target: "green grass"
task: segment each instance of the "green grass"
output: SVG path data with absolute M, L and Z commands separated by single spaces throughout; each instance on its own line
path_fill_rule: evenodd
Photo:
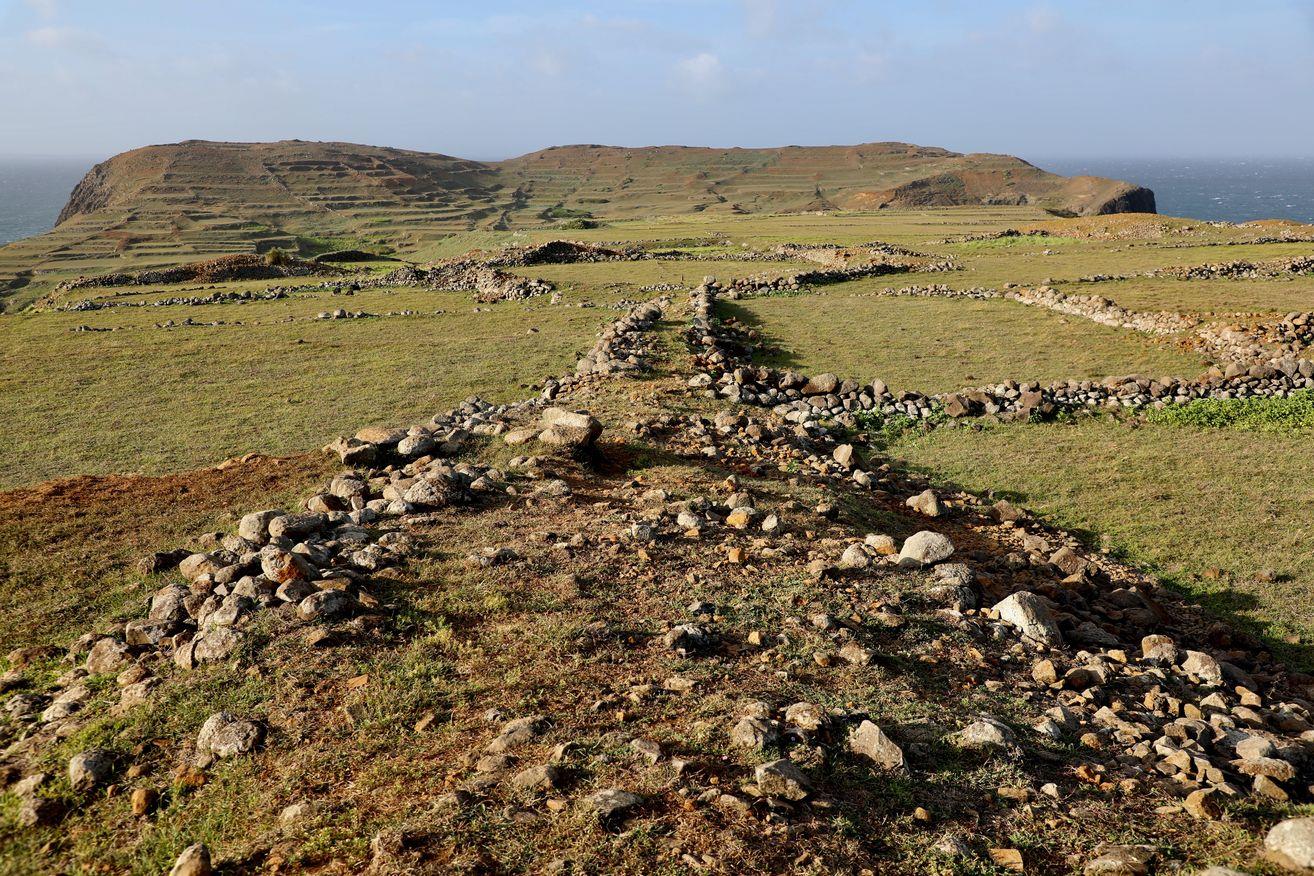
M 997 426 L 978 432 L 961 428 L 905 437 L 890 453 L 936 478 L 1009 497 L 1067 527 L 1107 535 L 1120 552 L 1161 572 L 1215 611 L 1267 633 L 1275 640 L 1298 635 L 1304 643 L 1314 642 L 1314 573 L 1308 562 L 1314 542 L 1314 432 L 1257 433 L 1234 430 L 1188 430 L 1179 426 L 1127 424 L 1101 417 L 1066 425 Z M 1266 570 L 1278 573 L 1277 582 L 1260 581 L 1256 576 Z M 1300 662 L 1311 666 L 1310 656 L 1301 654 Z
M 1295 429 L 1314 429 L 1314 393 L 1307 390 L 1294 393 L 1285 398 L 1203 399 L 1153 412 L 1147 415 L 1151 422 L 1172 425 L 1211 428 L 1233 428 L 1271 432 L 1283 432 Z
M 320 294 L 273 302 L 199 307 L 127 308 L 72 314 L 26 314 L 0 317 L 0 416 L 6 424 L 7 451 L 0 462 L 0 487 L 83 473 L 160 472 L 213 463 L 248 452 L 289 453 L 312 449 L 370 423 L 407 425 L 422 421 L 475 393 L 499 402 L 526 396 L 526 384 L 573 369 L 575 353 L 587 349 L 600 325 L 616 316 L 613 310 L 550 306 L 545 299 L 502 304 L 475 315 L 468 293 L 374 290 L 348 298 Z M 314 314 L 337 307 L 374 312 L 415 308 L 418 316 L 336 321 L 314 321 Z M 243 324 L 155 329 L 155 321 L 189 319 Z M 83 324 L 121 329 L 113 332 L 77 333 L 71 329 Z M 613 299 L 600 292 L 590 297 L 601 305 Z
M 1070 294 L 1092 294 L 1111 298 L 1126 307 L 1138 310 L 1171 310 L 1196 313 L 1262 312 L 1272 314 L 1314 310 L 1314 276 L 1290 276 L 1273 278 L 1196 280 L 1190 281 L 1168 278 L 1140 278 L 1091 284 L 1068 284 L 1063 289 Z
M 1204 361 L 1146 336 L 1006 301 L 847 297 L 840 292 L 854 284 L 842 284 L 815 296 L 752 299 L 723 305 L 722 313 L 756 326 L 780 351 L 762 358 L 768 364 L 798 368 L 808 373 L 830 371 L 867 382 L 878 377 L 894 389 L 935 393 L 1011 379 L 1046 381 L 1095 378 L 1132 373 L 1193 376 L 1203 370 Z

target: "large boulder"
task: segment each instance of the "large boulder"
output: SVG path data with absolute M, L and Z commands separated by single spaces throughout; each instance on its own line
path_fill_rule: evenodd
M 573 412 L 560 408 L 552 407 L 544 411 L 541 422 L 543 428 L 538 437 L 542 443 L 574 450 L 586 449 L 591 446 L 601 434 L 603 426 L 599 421 L 586 412 Z
M 1300 817 L 1285 820 L 1273 827 L 1266 836 L 1264 844 L 1268 857 L 1283 867 L 1299 872 L 1314 871 L 1314 817 Z
M 894 741 L 889 738 L 879 726 L 868 720 L 863 720 L 848 736 L 848 750 L 867 758 L 886 770 L 905 772 L 907 768 L 903 751 Z
M 1003 621 L 1017 628 L 1026 638 L 1048 645 L 1060 645 L 1063 641 L 1063 636 L 1045 600 L 1033 593 L 1026 591 L 1021 591 L 1013 594 L 995 605 L 993 609 Z
M 933 564 L 945 560 L 954 553 L 954 545 L 944 534 L 925 530 L 916 533 L 905 541 L 899 555 L 900 565 L 916 567 Z

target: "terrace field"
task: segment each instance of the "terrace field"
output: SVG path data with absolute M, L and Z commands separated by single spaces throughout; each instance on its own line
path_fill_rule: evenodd
M 829 371 L 866 380 L 880 379 L 895 389 L 939 393 L 1007 380 L 1050 382 L 1067 379 L 1085 380 L 1127 374 L 1192 376 L 1204 369 L 1206 362 L 1163 341 L 1043 311 L 1013 302 L 870 297 L 841 283 L 816 296 L 765 298 L 724 305 L 723 313 L 757 329 L 773 349 L 758 358 L 763 364 L 800 369 L 808 373 Z

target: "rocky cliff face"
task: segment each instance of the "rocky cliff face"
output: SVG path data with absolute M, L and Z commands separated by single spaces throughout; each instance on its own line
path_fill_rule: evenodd
M 90 214 L 107 206 L 116 182 L 110 167 L 110 162 L 104 162 L 94 166 L 88 173 L 75 187 L 57 219 L 57 224 L 61 224 L 71 217 L 82 214 Z
M 1101 215 L 1119 213 L 1157 213 L 1155 195 L 1152 190 L 1138 185 L 1127 185 L 1125 189 L 1109 198 L 1092 211 L 1094 215 Z

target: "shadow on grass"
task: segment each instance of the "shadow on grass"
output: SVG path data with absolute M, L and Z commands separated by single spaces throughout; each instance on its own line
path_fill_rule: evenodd
M 1115 546 L 1108 554 L 1116 560 L 1152 575 L 1163 584 L 1187 599 L 1207 616 L 1254 640 L 1248 650 L 1263 649 L 1293 668 L 1305 672 L 1314 672 L 1314 645 L 1288 641 L 1273 629 L 1273 624 L 1255 619 L 1252 613 L 1264 611 L 1264 607 L 1255 596 L 1226 587 L 1219 581 L 1213 588 L 1187 574 L 1170 572 L 1124 546 Z M 929 466 L 912 464 L 896 457 L 889 457 L 890 464 L 898 469 L 923 476 L 938 489 L 971 492 L 968 488 L 944 476 Z M 1056 524 L 1051 519 L 1033 512 L 1031 516 L 1048 528 L 1059 529 L 1074 536 L 1091 552 L 1099 552 L 1103 533 L 1086 527 Z M 1020 507 L 1033 507 L 1032 495 L 1024 491 L 1008 490 L 991 490 L 989 496 L 995 499 L 1004 499 Z M 1244 642 L 1233 642 L 1233 646 L 1246 646 Z
M 732 320 L 744 327 L 757 330 L 762 345 L 754 354 L 754 364 L 780 368 L 800 368 L 802 360 L 792 351 L 784 348 L 781 340 L 763 329 L 762 320 L 744 305 L 719 299 L 717 303 L 717 316 L 724 321 Z

